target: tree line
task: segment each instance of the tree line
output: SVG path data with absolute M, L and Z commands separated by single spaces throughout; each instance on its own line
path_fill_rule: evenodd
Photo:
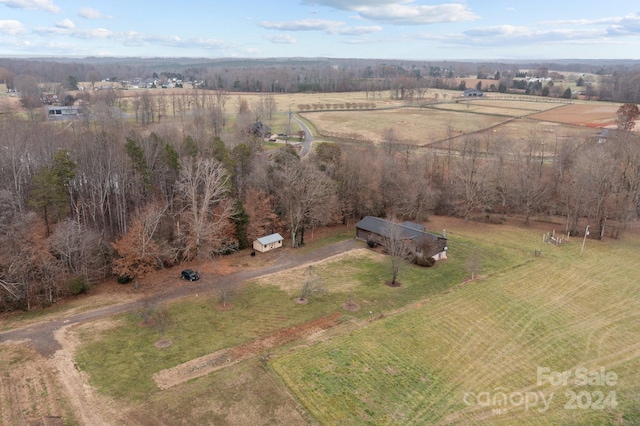
M 183 58 L 170 63 L 164 60 L 133 58 L 128 59 L 86 58 L 80 62 L 57 60 L 0 58 L 0 81 L 10 88 L 28 89 L 33 81 L 54 91 L 73 90 L 79 81 L 95 82 L 105 78 L 114 83 L 153 76 L 163 79 L 178 76 L 188 82 L 198 82 L 198 87 L 231 92 L 274 93 L 367 91 L 373 98 L 382 91 L 392 93 L 396 99 L 420 99 L 427 88 L 459 90 L 462 86 L 458 78 L 473 76 L 485 78 L 491 76 L 496 82 L 481 89 L 501 92 L 519 90 L 542 96 L 567 96 L 566 88 L 552 82 L 543 85 L 539 82 L 530 84 L 518 79 L 525 76 L 560 77 L 559 70 L 574 73 L 579 82 L 582 73 L 592 73 L 598 76 L 594 85 L 584 85 L 584 91 L 589 98 L 620 102 L 640 102 L 640 73 L 637 63 L 573 63 L 537 64 L 477 63 L 442 61 L 398 61 L 363 59 L 303 59 L 245 60 L 199 60 Z M 519 67 L 536 70 L 528 73 L 521 71 Z
M 255 238 L 278 231 L 288 235 L 293 247 L 303 244 L 306 230 L 337 223 L 352 224 L 367 215 L 425 221 L 432 213 L 495 221 L 507 215 L 520 215 L 526 223 L 538 215 L 563 215 L 567 232 L 577 234 L 587 221 L 594 237 L 617 236 L 637 217 L 640 207 L 640 141 L 632 126 L 639 113 L 636 104 L 627 104 L 618 111 L 619 128 L 604 141 L 535 131 L 523 139 L 512 140 L 498 132 L 458 136 L 454 130 L 439 148 L 419 149 L 396 140 L 394 129 L 387 129 L 380 145 L 319 143 L 310 155 L 302 159 L 290 143 L 277 150 L 264 151 L 262 138 L 250 130 L 255 116 L 269 110 L 268 98 L 251 105 L 240 101 L 232 124 L 223 113 L 225 97 L 218 98 L 205 96 L 197 112 L 172 121 L 137 123 L 106 112 L 68 123 L 50 123 L 13 116 L 0 117 L 0 243 L 4 251 L 0 261 L 0 311 L 47 306 L 68 295 L 82 293 L 109 276 L 135 285 L 151 271 L 189 261 L 198 267 L 207 259 L 249 247 Z

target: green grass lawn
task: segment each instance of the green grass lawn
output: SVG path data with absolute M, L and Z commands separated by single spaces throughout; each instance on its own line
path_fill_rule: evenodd
M 91 333 L 80 336 L 87 343 L 78 351 L 77 362 L 79 366 L 90 374 L 92 383 L 101 391 L 116 398 L 143 399 L 157 391 L 151 376 L 156 372 L 221 349 L 238 345 L 272 333 L 280 329 L 302 323 L 338 311 L 343 313 L 342 321 L 369 317 L 369 311 L 375 311 L 376 315 L 437 294 L 460 283 L 468 273 L 464 269 L 464 260 L 472 251 L 482 249 L 483 243 L 473 244 L 464 236 L 452 237 L 451 260 L 429 268 L 407 266 L 400 274 L 401 288 L 389 288 L 383 284 L 391 275 L 387 257 L 377 254 L 368 259 L 340 259 L 314 267 L 329 292 L 316 296 L 306 305 L 298 305 L 292 302 L 299 293 L 299 285 L 284 290 L 276 284 L 280 281 L 298 280 L 301 284 L 301 278 L 271 275 L 266 282 L 259 280 L 244 286 L 232 300 L 233 309 L 220 311 L 216 306 L 219 300 L 214 296 L 195 298 L 170 304 L 168 308 L 173 324 L 165 336 L 174 342 L 170 348 L 159 350 L 152 345 L 161 337 L 153 327 L 141 327 L 136 313 L 122 315 L 124 325 L 99 334 Z M 515 267 L 530 257 L 524 246 L 501 247 L 487 243 L 484 247 L 483 268 L 489 273 L 497 273 Z M 355 313 L 343 311 L 340 306 L 350 297 L 365 308 Z M 317 247 L 345 236 L 337 235 L 325 240 L 314 241 Z
M 544 255 L 510 269 L 508 263 L 489 265 L 488 258 L 496 255 L 489 251 L 483 260 L 488 277 L 468 284 L 452 292 L 433 298 L 419 307 L 374 322 L 362 329 L 275 359 L 271 365 L 314 418 L 323 424 L 635 424 L 640 418 L 640 288 L 635 267 L 639 259 L 640 240 L 630 238 L 623 241 L 589 242 L 583 256 L 578 241 L 561 247 L 544 246 Z M 565 385 L 554 386 L 548 380 L 537 383 L 537 367 L 548 368 L 554 372 L 575 372 L 578 367 L 595 374 L 603 368 L 619 377 L 615 385 L 575 385 L 575 377 Z M 497 256 L 512 260 L 525 241 L 534 241 L 521 233 L 510 235 L 496 232 L 491 235 L 492 244 L 502 247 Z M 452 249 L 463 245 L 477 250 L 478 240 L 452 239 Z M 526 409 L 519 395 L 530 399 L 531 405 Z M 512 399 L 500 405 L 501 392 Z M 543 407 L 541 394 L 549 401 L 548 410 Z M 533 406 L 534 395 L 538 405 Z
M 504 225 L 484 225 L 449 230 L 449 259 L 430 268 L 406 266 L 400 274 L 401 288 L 389 288 L 382 283 L 390 276 L 389 258 L 369 251 L 315 264 L 311 267 L 329 292 L 313 297 L 306 306 L 293 303 L 308 265 L 249 282 L 232 298 L 233 309 L 219 310 L 215 296 L 192 298 L 168 305 L 173 324 L 166 335 L 174 345 L 161 351 L 152 345 L 161 337 L 153 327 L 141 327 L 135 314 L 123 315 L 120 326 L 98 333 L 84 333 L 76 361 L 81 369 L 89 373 L 92 383 L 102 392 L 128 404 L 131 418 L 170 422 L 180 417 L 205 422 L 229 422 L 231 414 L 247 413 L 234 419 L 241 424 L 267 424 L 286 411 L 290 424 L 504 424 L 629 424 L 640 417 L 638 402 L 640 394 L 640 292 L 635 271 L 640 251 L 640 239 L 631 236 L 619 241 L 587 241 L 585 252 L 580 256 L 581 239 L 559 247 L 542 243 L 541 232 Z M 267 369 L 254 358 L 160 392 L 151 377 L 156 372 L 221 349 L 243 344 L 285 328 L 340 311 L 339 326 L 324 339 L 311 345 L 293 344 L 274 349 Z M 537 367 L 560 372 L 585 368 L 588 372 L 613 371 L 618 379 L 614 386 L 554 386 L 547 381 L 537 385 Z M 472 256 L 479 259 L 481 279 L 468 282 L 467 263 Z M 530 397 L 538 395 L 537 406 L 518 405 L 518 395 Z M 362 306 L 358 312 L 345 312 L 340 306 L 349 299 Z M 598 398 L 602 391 L 603 409 L 590 407 Z M 502 393 L 516 399 L 497 406 Z M 551 401 L 545 410 L 540 394 Z M 580 397 L 571 404 L 571 392 Z M 534 250 L 542 250 L 542 257 L 534 256 Z M 617 406 L 611 405 L 613 390 Z

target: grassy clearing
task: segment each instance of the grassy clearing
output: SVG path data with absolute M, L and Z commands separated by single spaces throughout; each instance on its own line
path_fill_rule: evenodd
M 505 104 L 499 105 L 487 100 L 482 102 L 478 101 L 458 101 L 455 103 L 442 103 L 432 106 L 437 109 L 470 113 L 514 117 L 522 117 L 542 111 L 540 109 L 535 109 L 527 108 L 528 104 L 526 103 L 514 101 L 512 105 Z M 543 104 L 547 107 L 542 110 L 543 111 L 557 107 L 559 104 Z
M 151 378 L 153 373 L 224 348 L 236 346 L 286 327 L 301 323 L 322 316 L 335 309 L 335 305 L 328 303 L 316 303 L 305 306 L 296 306 L 288 295 L 275 287 L 260 287 L 256 285 L 248 285 L 232 298 L 233 308 L 228 310 L 218 310 L 219 300 L 215 295 L 190 299 L 167 305 L 172 324 L 165 336 L 173 341 L 172 347 L 160 350 L 153 346 L 161 337 L 154 327 L 143 327 L 139 325 L 140 320 L 137 314 L 122 315 L 124 325 L 101 333 L 80 334 L 81 340 L 88 343 L 78 351 L 77 364 L 91 375 L 91 382 L 101 391 L 116 398 L 143 399 L 158 390 Z
M 382 142 L 385 129 L 395 128 L 397 139 L 418 145 L 426 144 L 447 138 L 449 128 L 454 129 L 456 137 L 461 134 L 474 132 L 494 126 L 506 121 L 508 117 L 493 116 L 451 111 L 443 111 L 430 108 L 404 108 L 395 110 L 374 111 L 329 112 L 305 113 L 304 117 L 313 122 L 321 134 L 338 137 L 342 135 L 357 134 L 363 140 L 369 140 L 375 142 Z
M 622 104 L 602 103 L 575 103 L 577 104 L 566 105 L 552 111 L 542 112 L 531 117 L 540 120 L 546 120 L 556 122 L 581 125 L 590 126 L 615 124 L 616 116 L 616 112 Z
M 520 98 L 511 100 L 505 99 L 495 99 L 489 94 L 485 99 L 479 100 L 480 99 L 470 100 L 459 100 L 457 104 L 465 104 L 468 102 L 475 106 L 484 106 L 494 108 L 498 108 L 502 110 L 517 110 L 535 112 L 541 112 L 556 108 L 562 105 L 555 102 L 544 102 L 544 100 L 539 100 L 524 101 Z
M 637 402 L 640 395 L 640 289 L 634 267 L 639 259 L 640 239 L 629 238 L 623 241 L 588 242 L 584 255 L 580 256 L 580 242 L 558 247 L 544 245 L 544 255 L 519 264 L 518 268 L 498 268 L 500 273 L 492 273 L 485 267 L 486 278 L 430 300 L 420 307 L 372 323 L 366 328 L 275 359 L 272 366 L 309 412 L 322 424 L 431 424 L 435 423 L 470 424 L 575 424 L 613 424 L 640 418 Z M 547 381 L 537 386 L 536 368 L 540 366 L 556 371 L 573 371 L 580 366 L 594 372 L 603 367 L 618 374 L 619 380 L 615 386 L 577 386 L 571 380 L 567 386 L 551 386 Z M 481 394 L 542 392 L 546 398 L 555 395 L 547 410 L 541 413 L 542 403 L 528 410 L 522 405 L 481 405 L 473 397 Z M 502 246 L 503 252 L 490 255 L 512 260 L 535 236 L 504 227 L 504 232 L 491 233 L 491 245 Z M 564 409 L 572 392 L 584 392 L 582 405 L 598 391 L 616 393 L 618 406 L 599 409 Z M 452 241 L 451 247 L 463 246 L 484 252 L 477 244 L 488 237 L 467 230 Z M 472 393 L 471 404 L 464 403 L 465 392 Z
M 341 321 L 369 317 L 369 311 L 380 313 L 396 309 L 438 293 L 459 283 L 466 275 L 463 265 L 464 261 L 475 248 L 464 236 L 456 236 L 451 260 L 428 269 L 411 266 L 404 270 L 400 279 L 403 285 L 399 288 L 387 288 L 383 283 L 389 276 L 388 258 L 377 254 L 364 258 L 352 257 L 338 258 L 333 262 L 317 265 L 318 273 L 330 291 L 326 294 L 315 296 L 308 305 L 298 305 L 292 302 L 299 292 L 295 285 L 290 288 L 278 288 L 278 284 L 285 281 L 294 282 L 301 278 L 284 273 L 272 275 L 265 281 L 247 284 L 232 300 L 233 309 L 219 311 L 217 297 L 192 298 L 168 305 L 173 324 L 166 335 L 174 342 L 171 347 L 160 351 L 152 345 L 161 337 L 152 327 L 140 327 L 137 315 L 122 315 L 124 325 L 101 333 L 92 332 L 79 335 L 85 345 L 78 351 L 77 364 L 90 374 L 92 383 L 102 392 L 116 398 L 142 401 L 158 392 L 151 378 L 153 373 L 224 348 L 236 346 L 272 333 L 277 330 L 308 321 L 337 311 L 344 312 Z M 486 252 L 483 256 L 484 268 L 492 273 L 511 268 L 529 258 L 528 250 L 521 246 L 501 247 L 485 244 Z M 352 314 L 342 310 L 341 305 L 347 301 L 349 289 L 354 300 L 364 308 Z

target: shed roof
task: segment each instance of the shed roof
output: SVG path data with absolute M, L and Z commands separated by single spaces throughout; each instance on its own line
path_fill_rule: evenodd
M 265 245 L 280 241 L 284 239 L 279 233 L 275 233 L 273 234 L 258 238 L 257 240 L 260 244 Z

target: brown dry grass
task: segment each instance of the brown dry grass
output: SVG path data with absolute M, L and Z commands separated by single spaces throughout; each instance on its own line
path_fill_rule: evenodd
M 55 370 L 51 366 L 44 358 L 27 345 L 6 343 L 0 345 L 0 424 L 7 425 L 29 425 L 45 416 L 62 416 L 68 425 L 74 422 L 74 411 L 69 399 L 64 393 L 61 385 L 56 378 Z
M 569 104 L 551 111 L 543 112 L 530 116 L 534 119 L 592 127 L 603 127 L 615 124 L 616 112 L 620 106 L 619 104 L 592 103 L 587 104 L 582 103 L 578 104 Z
M 447 138 L 450 129 L 454 136 L 479 131 L 505 122 L 509 118 L 503 117 L 419 108 L 403 108 L 401 109 L 366 111 L 305 113 L 304 117 L 313 123 L 321 134 L 338 136 L 343 135 L 356 134 L 360 135 L 362 140 L 368 140 L 377 143 L 383 142 L 385 130 L 391 128 L 395 130 L 397 139 L 406 143 L 417 145 L 424 145 Z

